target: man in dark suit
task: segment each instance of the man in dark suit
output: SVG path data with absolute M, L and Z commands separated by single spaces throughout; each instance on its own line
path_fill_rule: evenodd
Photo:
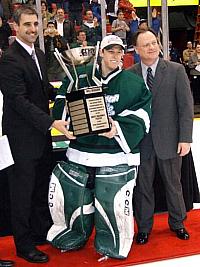
M 193 105 L 191 92 L 189 82 L 183 66 L 182 65 L 159 58 L 159 44 L 155 33 L 150 30 L 140 30 L 135 34 L 133 44 L 141 59 L 141 63 L 134 65 L 131 70 L 143 77 L 146 84 L 152 93 L 152 114 L 150 132 L 146 136 L 141 143 L 141 164 L 139 168 L 139 174 L 136 187 L 134 200 L 135 204 L 135 216 L 138 227 L 138 233 L 136 239 L 137 244 L 144 244 L 148 242 L 148 238 L 153 226 L 154 202 L 154 195 L 153 184 L 156 162 L 157 162 L 165 187 L 166 197 L 169 215 L 168 223 L 170 228 L 179 238 L 184 240 L 189 239 L 189 234 L 184 227 L 183 221 L 186 219 L 186 212 L 180 179 L 181 179 L 181 172 L 182 156 L 186 155 L 190 150 L 190 144 L 192 141 L 193 115 Z
M 62 36 L 62 40 L 65 44 L 69 43 L 73 43 L 71 42 L 75 41 L 75 29 L 73 24 L 70 20 L 66 19 L 65 18 L 64 10 L 62 8 L 58 8 L 56 14 L 55 26 L 58 31 L 58 33 Z
M 46 234 L 49 228 L 51 221 L 47 219 L 49 215 L 48 204 L 47 202 L 49 178 L 51 171 L 51 157 L 52 149 L 50 131 L 51 127 L 55 128 L 68 136 L 65 122 L 60 120 L 56 121 L 49 116 L 48 85 L 49 85 L 46 70 L 44 53 L 39 49 L 34 48 L 34 43 L 38 35 L 38 20 L 36 11 L 32 8 L 25 5 L 17 9 L 13 17 L 14 21 L 14 28 L 16 32 L 16 40 L 4 54 L 0 62 L 0 85 L 3 95 L 3 107 L 2 132 L 7 135 L 9 141 L 15 164 L 8 168 L 8 175 L 11 204 L 11 211 L 12 227 L 17 253 L 18 256 L 23 258 L 30 262 L 37 263 L 48 262 L 48 256 L 44 253 L 38 250 L 35 246 L 46 238 Z

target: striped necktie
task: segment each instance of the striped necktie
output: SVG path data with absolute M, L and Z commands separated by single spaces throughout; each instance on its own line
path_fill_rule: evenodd
M 150 91 L 152 90 L 154 77 L 153 76 L 151 67 L 148 67 L 147 71 L 147 75 L 146 82 Z
M 39 64 L 37 58 L 35 51 L 36 50 L 32 50 L 31 56 L 35 63 L 39 72 L 40 76 L 41 80 L 42 78 L 42 76 Z
M 32 56 L 32 58 L 35 62 L 36 64 L 36 55 L 34 50 L 32 50 L 31 58 Z

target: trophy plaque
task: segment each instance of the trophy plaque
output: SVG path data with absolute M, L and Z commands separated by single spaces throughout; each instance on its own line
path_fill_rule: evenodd
M 70 114 L 71 122 L 72 129 L 75 136 L 78 136 L 92 134 L 96 134 L 108 131 L 110 130 L 110 126 L 109 121 L 104 95 L 100 86 L 94 86 L 92 87 L 84 88 L 77 91 L 73 91 L 67 94 L 66 99 L 67 97 L 67 102 L 69 114 Z

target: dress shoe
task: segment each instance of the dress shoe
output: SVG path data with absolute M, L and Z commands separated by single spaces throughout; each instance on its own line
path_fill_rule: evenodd
M 178 238 L 184 240 L 188 240 L 190 236 L 189 235 L 189 234 L 184 227 L 183 228 L 175 229 L 171 229 L 171 231 L 175 232 Z
M 145 244 L 148 242 L 149 234 L 144 232 L 139 232 L 136 237 L 136 243 L 138 244 L 142 244 L 140 245 Z
M 0 267 L 13 267 L 14 266 L 14 262 L 10 260 L 0 260 Z
M 39 250 L 35 248 L 33 250 L 26 252 L 17 251 L 17 256 L 23 258 L 29 262 L 34 263 L 44 263 L 49 261 L 48 255 Z

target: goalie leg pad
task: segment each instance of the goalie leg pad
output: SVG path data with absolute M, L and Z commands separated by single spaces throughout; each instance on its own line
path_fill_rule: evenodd
M 133 241 L 134 231 L 133 208 L 132 204 L 133 190 L 136 181 L 137 171 L 137 167 L 131 167 L 127 165 L 119 165 L 121 166 L 109 167 L 102 167 L 96 176 L 95 183 L 95 225 L 96 229 L 95 244 L 96 250 L 101 254 L 114 258 L 126 258 L 130 250 Z
M 47 240 L 51 242 L 55 247 L 65 251 L 77 249 L 85 245 L 92 231 L 94 225 L 93 220 L 94 215 L 93 196 L 92 191 L 86 187 L 88 176 L 84 167 L 74 163 L 59 162 L 56 166 L 53 171 L 50 184 L 49 195 L 49 203 L 51 215 L 54 223 L 50 229 L 47 236 Z

